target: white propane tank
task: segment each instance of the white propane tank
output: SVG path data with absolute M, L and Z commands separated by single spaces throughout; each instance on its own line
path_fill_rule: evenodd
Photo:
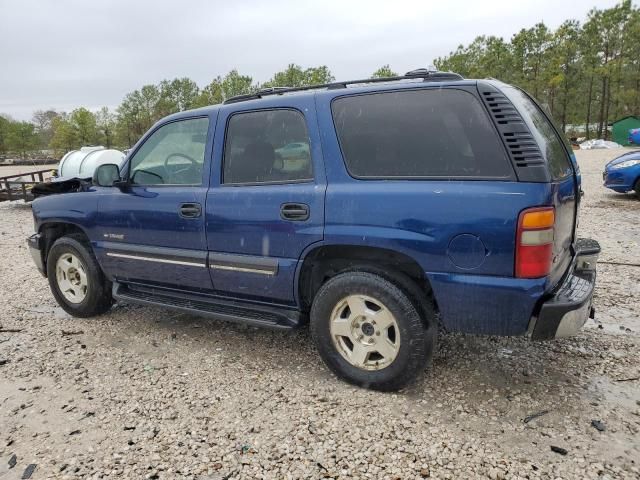
M 73 177 L 88 178 L 93 176 L 93 172 L 98 166 L 103 164 L 112 163 L 121 167 L 124 161 L 125 155 L 123 152 L 113 149 L 106 149 L 102 146 L 82 147 L 78 150 L 71 151 L 64 155 L 58 166 L 58 177 L 73 178 Z

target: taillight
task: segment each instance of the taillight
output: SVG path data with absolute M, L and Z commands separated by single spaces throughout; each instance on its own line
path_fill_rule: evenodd
M 537 207 L 527 209 L 521 212 L 519 217 L 516 242 L 515 276 L 519 278 L 536 278 L 543 277 L 549 274 L 551 268 L 554 234 L 555 213 L 553 207 Z

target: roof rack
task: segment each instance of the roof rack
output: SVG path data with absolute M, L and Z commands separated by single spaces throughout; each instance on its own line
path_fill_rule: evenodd
M 345 81 L 297 87 L 271 87 L 261 89 L 253 93 L 234 96 L 227 99 L 223 103 L 228 104 L 261 98 L 272 95 L 280 95 L 286 93 L 295 92 L 318 89 L 338 89 L 347 88 L 348 85 L 375 83 L 381 83 L 409 79 L 417 79 L 421 78 L 426 82 L 434 81 L 463 80 L 462 76 L 453 72 L 444 72 L 425 69 L 425 68 L 413 70 L 401 76 L 384 77 Z

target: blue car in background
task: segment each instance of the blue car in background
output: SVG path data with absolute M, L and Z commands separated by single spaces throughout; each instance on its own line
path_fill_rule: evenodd
M 607 164 L 603 173 L 604 186 L 613 190 L 619 193 L 625 193 L 633 190 L 639 198 L 640 196 L 640 150 L 636 150 L 624 154 L 616 158 Z

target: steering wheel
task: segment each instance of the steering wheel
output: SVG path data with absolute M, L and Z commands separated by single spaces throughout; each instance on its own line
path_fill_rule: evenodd
M 174 176 L 185 172 L 193 168 L 197 170 L 198 162 L 189 156 L 183 153 L 178 152 L 170 154 L 165 160 L 164 163 L 164 168 L 167 173 L 167 176 L 172 180 Z M 192 164 L 183 168 L 172 171 L 168 168 L 170 159 L 174 157 L 181 157 L 187 159 Z M 173 183 L 172 181 L 168 183 Z

